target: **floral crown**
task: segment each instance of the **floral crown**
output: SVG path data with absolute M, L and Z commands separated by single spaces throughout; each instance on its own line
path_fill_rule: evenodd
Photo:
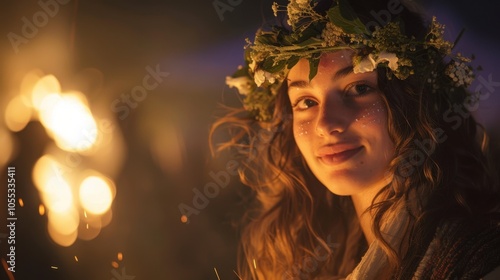
M 435 92 L 439 89 L 451 94 L 455 88 L 463 87 L 467 88 L 472 82 L 474 77 L 473 68 L 468 64 L 471 60 L 458 54 L 452 55 L 453 44 L 443 38 L 444 26 L 433 18 L 426 36 L 421 41 L 403 34 L 403 24 L 398 20 L 393 21 L 382 27 L 377 27 L 371 32 L 361 21 L 349 5 L 348 0 L 338 0 L 323 16 L 314 10 L 318 1 L 302 0 L 290 0 L 286 7 L 273 2 L 272 9 L 275 16 L 282 11 L 287 11 L 289 28 L 274 25 L 270 31 L 258 30 L 253 44 L 248 39 L 245 54 L 245 66 L 239 66 L 237 71 L 230 77 L 226 77 L 226 85 L 237 88 L 240 94 L 244 95 L 243 106 L 257 121 L 270 121 L 272 117 L 272 106 L 276 95 L 291 68 L 302 58 L 308 59 L 310 67 L 309 80 L 313 79 L 317 73 L 321 53 L 344 49 L 351 49 L 355 51 L 352 59 L 354 73 L 370 72 L 379 67 L 386 67 L 388 79 L 396 78 L 402 81 L 413 75 L 420 77 L 430 91 Z M 443 69 L 437 69 L 438 65 L 446 57 L 450 57 Z

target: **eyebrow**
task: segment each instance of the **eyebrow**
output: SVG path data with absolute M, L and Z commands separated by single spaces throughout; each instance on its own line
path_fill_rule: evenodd
M 348 66 L 343 68 L 339 70 L 333 75 L 332 79 L 335 80 L 343 78 L 353 73 L 353 66 L 351 65 Z M 297 80 L 299 81 L 294 81 L 289 84 L 288 87 L 294 87 L 305 88 L 310 86 L 309 82 L 301 80 Z

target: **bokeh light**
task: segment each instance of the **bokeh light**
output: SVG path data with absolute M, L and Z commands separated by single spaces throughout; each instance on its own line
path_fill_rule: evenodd
M 88 105 L 88 101 L 83 93 L 76 91 L 62 93 L 60 83 L 54 75 L 46 75 L 34 70 L 26 75 L 21 86 L 21 94 L 12 99 L 10 107 L 4 117 L 9 121 L 9 130 L 16 131 L 22 130 L 31 119 L 38 119 L 48 134 L 55 141 L 46 145 L 45 154 L 37 160 L 33 168 L 32 175 L 33 181 L 39 192 L 42 202 L 38 208 L 40 216 L 47 215 L 48 219 L 47 231 L 52 240 L 59 245 L 66 247 L 71 245 L 78 239 L 91 240 L 98 236 L 102 228 L 109 224 L 112 218 L 111 207 L 116 191 L 113 180 L 92 169 L 83 169 L 90 166 L 103 167 L 98 164 L 104 162 L 106 172 L 115 172 L 123 147 L 118 140 L 116 131 L 109 128 L 114 126 L 113 121 L 108 119 L 102 120 L 98 124 Z
M 23 130 L 26 126 L 30 120 L 32 116 L 32 111 L 30 107 L 23 101 L 23 97 L 20 95 L 18 95 L 9 102 L 5 111 L 5 122 L 8 128 L 12 131 L 17 132 Z
M 61 87 L 59 82 L 55 76 L 51 75 L 46 75 L 40 79 L 35 83 L 31 92 L 31 102 L 35 109 L 40 110 L 42 103 L 47 95 L 61 92 Z M 29 73 L 25 78 L 26 84 L 27 82 L 26 88 L 31 84 L 32 79 L 37 78 L 31 76 L 36 74 Z
M 108 183 L 105 179 L 95 176 L 90 176 L 83 180 L 80 186 L 79 193 L 80 201 L 83 208 L 87 211 L 94 214 L 101 214 L 107 211 L 110 207 L 113 199 L 111 189 Z
M 40 114 L 39 116 L 42 123 L 54 139 L 56 143 L 61 149 L 69 151 L 84 151 L 90 149 L 96 142 L 98 132 L 96 123 L 90 111 L 84 102 L 84 99 L 78 94 L 73 93 L 69 94 L 64 94 L 50 93 L 44 97 L 39 110 Z

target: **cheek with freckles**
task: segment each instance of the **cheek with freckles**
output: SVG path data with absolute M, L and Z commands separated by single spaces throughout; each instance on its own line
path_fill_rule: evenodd
M 301 138 L 309 136 L 312 134 L 312 129 L 311 122 L 309 121 L 301 121 L 293 125 L 295 126 L 294 127 L 295 133 L 296 138 Z
M 360 114 L 355 120 L 355 122 L 361 124 L 362 128 L 370 125 L 378 125 L 385 121 L 386 116 L 386 112 L 384 104 L 382 101 L 376 101 L 363 110 L 362 110 Z

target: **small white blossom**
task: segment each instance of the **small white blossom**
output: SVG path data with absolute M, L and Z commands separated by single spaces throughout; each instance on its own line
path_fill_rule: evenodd
M 252 59 L 252 61 L 249 65 L 249 68 L 251 72 L 254 72 L 256 68 L 257 65 L 256 60 Z
M 462 86 L 467 87 L 473 82 L 474 76 L 473 70 L 462 61 L 453 61 L 453 63 L 448 66 L 445 72 L 453 81 L 455 85 L 455 86 L 459 87 Z
M 272 84 L 276 81 L 276 80 L 272 73 L 267 72 L 263 70 L 260 69 L 255 72 L 254 79 L 255 83 L 260 87 L 266 80 L 267 79 L 271 85 Z
M 246 95 L 252 92 L 252 81 L 247 76 L 243 76 L 234 78 L 227 75 L 226 79 L 226 83 L 229 87 L 233 88 L 233 87 L 237 88 L 238 92 L 243 95 Z
M 354 66 L 353 72 L 356 74 L 361 73 L 370 72 L 374 70 L 376 66 L 376 62 L 373 58 L 373 56 L 374 55 L 370 54 L 368 56 L 361 60 L 358 64 Z
M 364 73 L 373 71 L 377 66 L 377 65 L 381 63 L 388 62 L 388 65 L 391 70 L 396 71 L 398 68 L 398 58 L 395 53 L 390 53 L 383 51 L 378 56 L 376 60 L 374 59 L 375 55 L 374 54 L 370 54 L 359 62 L 354 68 L 354 73 Z
M 376 62 L 378 64 L 382 62 L 389 62 L 388 65 L 391 70 L 396 71 L 398 67 L 398 57 L 393 53 L 389 53 L 384 51 L 380 53 Z

